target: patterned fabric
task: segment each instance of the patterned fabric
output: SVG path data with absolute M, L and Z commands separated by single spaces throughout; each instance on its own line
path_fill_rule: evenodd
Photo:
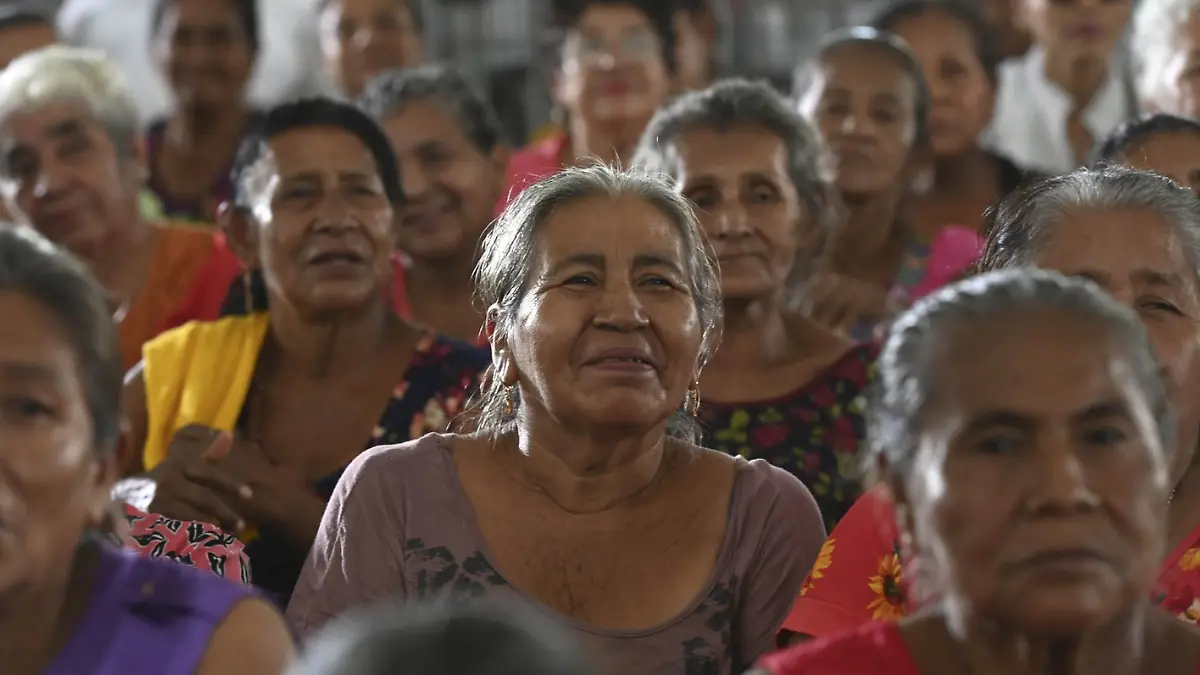
M 478 383 L 478 377 L 490 362 L 490 353 L 466 344 L 428 332 L 420 341 L 403 378 L 394 389 L 378 424 L 364 444 L 364 449 L 400 443 L 423 436 L 427 433 L 445 431 L 452 419 L 462 411 Z M 282 534 L 262 529 L 261 536 L 246 547 L 254 573 L 255 584 L 286 605 L 305 561 L 307 550 L 299 550 Z M 342 474 L 342 469 L 319 479 L 313 487 L 326 501 L 330 498 Z M 238 428 L 244 428 L 245 407 Z
M 130 529 L 121 543 L 123 547 L 144 557 L 153 559 L 160 558 L 211 572 L 221 577 L 247 584 L 251 584 L 251 574 L 249 560 L 244 550 L 244 545 L 232 535 L 213 525 L 190 521 L 183 521 L 141 511 L 128 504 L 124 504 L 124 514 Z
M 893 623 L 873 623 L 833 637 L 809 642 L 765 657 L 759 665 L 762 671 L 771 675 L 921 675 L 898 627 Z
M 818 504 L 828 532 L 832 529 L 861 494 L 859 447 L 864 434 L 864 393 L 873 376 L 878 346 L 865 343 L 853 348 L 837 361 L 793 393 L 775 400 L 735 404 L 703 403 L 697 417 L 705 431 L 704 446 L 748 459 L 761 458 L 791 473 L 809 488 Z
M 893 504 L 885 488 L 877 487 L 867 492 L 848 512 L 827 540 L 783 627 L 787 631 L 818 637 L 839 634 L 876 620 L 895 621 L 914 611 L 918 604 L 905 577 Z M 1200 624 L 1200 526 L 1176 550 L 1166 557 L 1159 574 L 1157 587 L 1151 597 L 1153 602 L 1188 623 Z

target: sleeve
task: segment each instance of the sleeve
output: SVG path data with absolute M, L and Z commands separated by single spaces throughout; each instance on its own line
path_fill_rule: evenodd
M 759 542 L 746 569 L 744 597 L 735 632 L 740 669 L 745 669 L 776 647 L 777 634 L 802 583 L 817 556 L 825 531 L 819 508 L 808 489 L 792 475 L 767 463 L 751 462 L 751 470 L 767 471 L 766 485 L 755 486 L 751 504 L 748 508 L 745 527 L 759 529 Z
M 396 484 L 388 485 L 391 475 L 387 466 L 396 447 L 379 447 L 364 452 L 349 465 L 336 486 L 286 612 L 289 623 L 300 637 L 310 634 L 332 619 L 355 607 L 388 598 L 404 599 L 405 592 L 403 540 L 404 523 L 400 505 L 404 499 Z
M 208 259 L 198 270 L 189 290 L 173 313 L 169 315 L 160 328 L 160 332 L 172 329 L 192 321 L 212 321 L 219 318 L 221 306 L 231 286 L 241 274 L 241 264 L 225 245 L 222 239 L 214 238 L 214 244 Z
M 826 541 L 783 626 L 783 630 L 814 637 L 822 637 L 847 631 L 874 620 L 901 618 L 906 611 L 899 587 L 902 577 L 897 551 L 895 517 L 890 499 L 882 486 L 877 486 L 858 500 L 839 523 Z

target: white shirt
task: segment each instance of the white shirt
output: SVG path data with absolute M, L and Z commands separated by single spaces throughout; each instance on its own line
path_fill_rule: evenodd
M 1071 171 L 1079 166 L 1068 136 L 1067 123 L 1073 104 L 1071 96 L 1046 78 L 1044 52 L 1034 47 L 1026 56 L 1006 62 L 1000 66 L 996 108 L 991 124 L 984 134 L 983 144 L 1023 168 L 1055 175 Z M 1116 59 L 1107 79 L 1083 112 L 1082 122 L 1097 144 L 1118 126 L 1136 114 L 1128 85 L 1123 76 L 1123 70 Z
M 58 16 L 58 30 L 63 40 L 69 44 L 103 50 L 124 74 L 141 113 L 143 125 L 168 114 L 174 104 L 151 54 L 151 25 L 154 0 L 66 0 Z M 327 91 L 317 36 L 317 0 L 266 0 L 258 3 L 259 15 L 260 48 L 257 61 L 249 83 L 248 100 L 256 107 L 268 107 L 299 96 L 311 95 Z

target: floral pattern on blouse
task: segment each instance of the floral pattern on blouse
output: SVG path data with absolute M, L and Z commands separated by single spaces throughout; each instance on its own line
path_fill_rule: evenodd
M 864 420 L 865 392 L 874 375 L 874 363 L 879 348 L 871 343 L 854 347 L 832 365 L 791 394 L 774 400 L 740 403 L 703 403 L 697 416 L 704 430 L 704 446 L 748 459 L 763 459 L 793 474 L 811 491 L 819 507 L 828 532 L 832 529 L 861 493 L 859 458 L 860 444 L 865 432 Z

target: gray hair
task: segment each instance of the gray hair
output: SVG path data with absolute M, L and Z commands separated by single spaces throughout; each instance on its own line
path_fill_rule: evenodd
M 1064 214 L 1074 211 L 1142 210 L 1162 215 L 1170 224 L 1192 270 L 1192 282 L 1200 285 L 1200 202 L 1193 193 L 1166 177 L 1122 167 L 1106 166 L 1094 169 L 1084 169 L 1029 185 L 1011 193 L 988 212 L 988 236 L 977 269 L 983 271 L 1019 266 L 1032 266 Z
M 1176 53 L 1175 40 L 1181 29 L 1200 6 L 1200 0 L 1142 0 L 1136 9 L 1132 23 L 1131 46 L 1130 52 L 1134 57 L 1135 83 L 1138 94 L 1144 99 L 1152 98 L 1160 94 L 1167 66 Z
M 1101 325 L 1105 331 L 1096 335 L 1115 339 L 1122 351 L 1119 357 L 1128 365 L 1137 388 L 1156 421 L 1161 447 L 1168 450 L 1173 429 L 1165 385 L 1144 327 L 1131 310 L 1118 303 L 1092 282 L 1044 270 L 1025 268 L 991 272 L 951 285 L 921 300 L 895 321 L 877 360 L 878 376 L 867 411 L 867 470 L 885 465 L 888 478 L 901 480 L 910 474 L 920 438 L 922 417 L 931 396 L 936 371 L 945 352 L 939 349 L 950 330 L 970 329 L 972 323 L 994 317 L 1018 315 L 1047 310 L 1071 315 Z
M 121 160 L 131 157 L 139 135 L 140 121 L 136 105 L 124 79 L 119 71 L 101 51 L 55 45 L 21 55 L 0 72 L 0 127 L 14 114 L 30 112 L 53 104 L 68 103 L 79 105 L 106 130 Z
M 452 116 L 464 134 L 482 154 L 487 154 L 504 141 L 502 125 L 488 102 L 468 80 L 455 69 L 443 65 L 429 64 L 413 68 L 389 70 L 370 79 L 358 101 L 358 105 L 376 120 L 381 120 L 414 101 L 433 100 Z
M 635 166 L 674 175 L 666 153 L 676 138 L 689 129 L 706 128 L 722 131 L 741 126 L 760 127 L 778 137 L 785 143 L 789 176 L 810 217 L 827 229 L 832 228 L 837 220 L 839 202 L 832 188 L 833 174 L 828 153 L 816 128 L 791 108 L 787 101 L 767 84 L 740 79 L 729 79 L 717 83 L 704 90 L 683 95 L 661 108 L 650 121 L 640 141 L 634 160 Z
M 512 335 L 517 309 L 528 291 L 530 270 L 537 247 L 540 228 L 561 206 L 593 196 L 619 197 L 633 196 L 645 201 L 666 215 L 679 232 L 686 256 L 684 269 L 703 331 L 700 358 L 701 366 L 711 357 L 719 341 L 722 324 L 722 304 L 716 264 L 690 203 L 678 194 L 662 179 L 645 173 L 598 165 L 592 167 L 567 169 L 525 189 L 504 211 L 482 241 L 480 257 L 474 275 L 476 293 L 483 307 L 494 308 L 495 340 Z M 504 433 L 514 428 L 514 416 L 504 411 L 510 394 L 495 373 L 493 367 L 485 377 L 480 393 L 471 404 L 473 424 L 481 432 Z M 681 409 L 668 426 L 668 435 L 696 442 L 700 437 L 699 425 Z M 513 391 L 515 405 L 519 405 L 519 391 Z

